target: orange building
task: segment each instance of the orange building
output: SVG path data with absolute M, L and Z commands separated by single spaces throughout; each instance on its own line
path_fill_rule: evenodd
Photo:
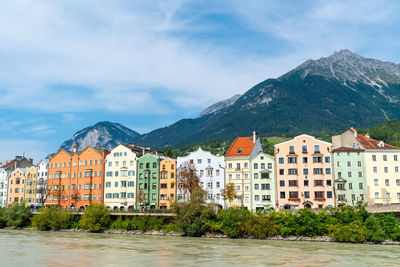
M 160 162 L 160 177 L 159 184 L 160 182 L 159 193 L 159 205 L 160 209 L 170 208 L 175 201 L 176 193 L 176 165 L 177 165 L 175 160 L 170 158 L 166 158 Z
M 48 205 L 57 205 L 64 208 L 79 209 L 83 209 L 92 204 L 103 204 L 104 186 L 104 166 L 105 158 L 109 151 L 88 146 L 83 151 L 71 153 L 61 149 L 54 155 L 50 157 L 49 164 L 49 176 L 48 178 L 50 190 L 49 198 L 46 203 Z
M 8 180 L 8 197 L 7 206 L 16 205 L 24 205 L 25 203 L 24 195 L 25 181 L 25 169 L 16 168 L 13 172 L 10 173 Z

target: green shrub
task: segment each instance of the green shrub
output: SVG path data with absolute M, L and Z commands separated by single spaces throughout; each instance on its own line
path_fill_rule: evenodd
M 383 231 L 384 231 L 385 237 L 387 239 L 400 241 L 400 223 L 393 214 L 375 214 L 377 215 L 373 215 L 379 219 L 379 223 Z
M 246 228 L 246 222 L 253 216 L 250 212 L 250 211 L 237 208 L 230 208 L 225 210 L 221 210 L 219 217 L 222 223 L 222 232 L 229 237 L 234 238 L 242 237 L 246 235 L 245 226 Z
M 370 241 L 375 242 L 379 242 L 385 240 L 385 234 L 380 225 L 379 224 L 379 220 L 374 216 L 372 215 L 366 219 L 365 224 L 365 225 L 367 229 L 367 240 Z
M 31 213 L 30 209 L 23 206 L 11 206 L 4 209 L 3 218 L 3 219 L 8 227 L 17 227 L 17 228 L 21 227 L 25 227 L 29 225 L 30 223 L 30 219 Z
M 245 235 L 247 236 L 254 237 L 262 239 L 273 236 L 277 235 L 278 231 L 275 224 L 272 216 L 252 216 L 245 224 Z
M 196 217 L 187 227 L 186 229 L 186 233 L 188 236 L 197 237 L 202 236 L 205 232 L 202 221 L 200 217 Z
M 164 230 L 167 232 L 174 232 L 179 233 L 183 232 L 181 228 L 176 224 L 172 223 L 170 223 L 164 226 Z
M 88 230 L 92 232 L 98 232 L 102 231 L 106 229 L 110 226 L 111 221 L 110 217 L 110 213 L 108 209 L 103 205 L 91 205 L 89 206 L 88 206 L 81 218 L 80 222 L 80 226 L 84 229 Z
M 2 228 L 6 227 L 7 223 L 4 217 L 5 210 L 4 208 L 0 208 L 0 228 Z
M 74 217 L 71 211 L 58 208 L 54 207 L 50 207 L 41 210 L 41 213 L 35 214 L 32 219 L 32 226 L 38 228 L 36 229 L 44 231 L 47 230 L 52 230 L 69 229 L 74 221 Z
M 354 221 L 348 224 L 331 225 L 329 229 L 330 231 L 330 235 L 340 242 L 361 243 L 366 241 L 367 239 L 367 230 L 365 226 L 363 225 L 358 221 Z

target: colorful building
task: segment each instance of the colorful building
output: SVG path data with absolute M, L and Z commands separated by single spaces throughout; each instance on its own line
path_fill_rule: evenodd
M 366 185 L 367 185 L 365 201 L 370 205 L 379 205 L 396 204 L 400 203 L 400 148 L 386 144 L 382 141 L 375 140 L 369 137 L 369 134 L 364 135 L 358 134 L 354 128 L 350 128 L 349 130 L 339 135 L 332 137 L 334 148 L 347 147 L 364 150 L 365 174 Z
M 36 204 L 39 206 L 45 205 L 44 204 L 48 198 L 49 191 L 48 188 L 48 160 L 44 159 L 43 159 L 41 160 L 40 160 L 37 166 L 37 177 L 36 198 Z
M 264 153 L 259 153 L 251 159 L 250 169 L 251 191 L 251 210 L 256 211 L 261 211 L 270 208 L 275 208 L 276 202 L 276 194 L 275 171 L 275 158 L 271 156 Z
M 36 197 L 37 177 L 37 167 L 33 166 L 28 168 L 27 167 L 25 174 L 25 196 L 24 194 L 25 200 L 25 205 L 28 206 L 35 206 L 36 201 Z
M 354 206 L 360 201 L 365 201 L 365 197 L 367 194 L 367 186 L 365 172 L 364 150 L 355 148 L 340 147 L 333 150 L 333 164 L 335 183 L 335 197 L 337 206 L 346 205 Z
M 312 136 L 303 134 L 295 137 L 294 139 L 275 145 L 275 158 L 278 207 L 286 209 L 296 209 L 305 207 L 312 208 L 318 208 L 331 207 L 335 206 L 334 191 L 334 181 L 332 169 L 332 144 L 316 139 Z
M 206 193 L 206 203 L 211 204 L 217 204 L 221 208 L 225 208 L 225 203 L 222 191 L 225 187 L 225 166 L 224 157 L 219 155 L 214 155 L 207 151 L 203 151 L 200 147 L 196 152 L 191 152 L 186 156 L 177 158 L 178 168 L 180 168 L 186 164 L 190 164 L 196 169 L 196 173 L 199 178 L 201 187 Z M 188 193 L 185 194 L 182 189 L 178 189 L 179 199 L 183 200 L 189 197 Z
M 251 182 L 250 177 L 251 173 L 250 164 L 250 159 L 262 152 L 262 146 L 259 138 L 257 137 L 256 132 L 253 132 L 253 137 L 237 137 L 225 155 L 225 186 L 229 183 L 233 183 L 236 189 L 237 197 L 234 201 L 227 202 L 227 206 L 236 206 L 248 209 L 251 209 Z
M 7 200 L 8 182 L 8 178 L 9 172 L 8 172 L 0 167 L 0 208 L 5 208 L 7 205 Z
M 49 198 L 46 204 L 60 206 L 64 208 L 78 209 L 82 210 L 91 204 L 103 204 L 104 182 L 104 164 L 105 158 L 109 151 L 102 149 L 88 146 L 83 151 L 79 152 L 75 151 L 71 153 L 61 149 L 54 155 L 50 156 L 49 165 L 49 174 L 48 179 L 50 191 Z
M 159 209 L 165 209 L 170 208 L 173 203 L 175 202 L 176 198 L 176 172 L 177 164 L 176 160 L 169 158 L 165 158 L 160 163 L 159 186 Z
M 111 150 L 110 154 L 107 154 L 105 166 L 105 180 L 104 199 L 104 203 L 109 209 L 118 210 L 132 210 L 136 209 L 136 191 L 137 169 L 137 164 L 138 158 L 143 154 L 142 149 L 133 145 L 119 145 Z
M 12 171 L 8 177 L 8 197 L 7 206 L 16 205 L 24 205 L 25 203 L 24 193 L 25 183 L 25 169 L 21 168 L 18 168 L 13 171 Z
M 162 159 L 160 156 L 151 154 L 146 154 L 138 159 L 137 180 L 137 184 L 136 201 L 138 209 L 155 209 L 159 207 L 159 179 L 160 171 L 159 166 Z

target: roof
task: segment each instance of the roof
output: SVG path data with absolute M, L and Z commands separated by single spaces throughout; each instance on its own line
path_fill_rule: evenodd
M 308 137 L 306 138 L 311 138 L 311 139 L 321 143 L 325 143 L 327 145 L 332 146 L 332 143 L 331 143 L 321 140 L 318 139 L 313 136 L 306 134 L 302 134 L 297 136 L 296 136 L 292 139 L 276 144 L 273 146 L 275 147 L 279 146 L 283 144 L 290 143 L 294 140 L 301 138 Z
M 10 161 L 7 163 L 1 166 L 1 168 L 6 169 L 11 166 L 15 164 L 15 159 L 11 161 Z
M 387 144 L 382 141 L 379 141 L 368 137 L 363 135 L 358 134 L 356 138 L 357 141 L 366 149 L 382 149 L 380 150 L 394 149 L 399 150 L 400 148 L 393 146 Z
M 347 147 L 338 147 L 340 148 L 333 149 L 333 152 L 347 151 L 348 152 L 358 152 L 365 151 L 364 149 L 360 149 Z
M 241 157 L 250 156 L 255 145 L 253 141 L 253 137 L 237 137 L 225 155 L 225 157 Z

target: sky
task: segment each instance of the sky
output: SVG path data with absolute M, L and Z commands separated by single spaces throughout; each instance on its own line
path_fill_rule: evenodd
M 105 120 L 120 123 L 140 133 L 145 133 L 157 128 L 167 126 L 180 119 L 197 117 L 200 112 L 209 105 L 237 94 L 242 94 L 258 83 L 268 78 L 276 78 L 308 60 L 328 56 L 341 49 L 348 49 L 366 57 L 400 63 L 400 1 L 361 1 L 317 0 L 313 1 L 221 0 L 187 1 L 182 0 L 110 1 L 92 0 L 78 1 L 74 0 L 46 1 L 13 0 L 0 2 L 0 162 L 24 154 L 37 162 L 40 158 L 57 151 L 61 144 L 79 130 Z

